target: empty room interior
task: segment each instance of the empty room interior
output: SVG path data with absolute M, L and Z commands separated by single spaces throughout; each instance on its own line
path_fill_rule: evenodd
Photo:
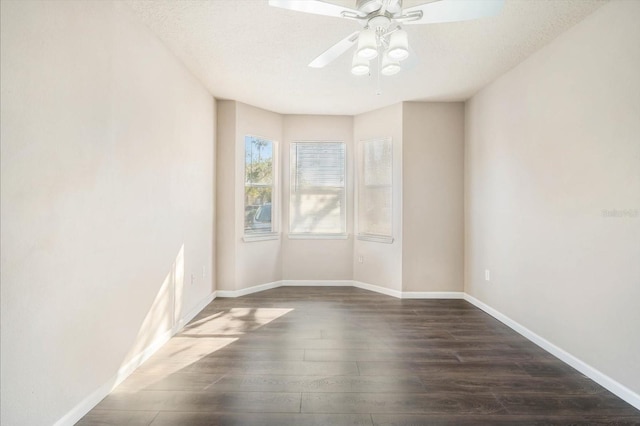
M 78 425 L 391 425 L 640 424 L 640 1 L 636 0 L 27 0 L 0 0 L 1 58 L 1 354 L 0 422 L 3 426 Z

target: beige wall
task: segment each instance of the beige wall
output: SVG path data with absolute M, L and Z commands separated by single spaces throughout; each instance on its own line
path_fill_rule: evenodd
M 403 144 L 402 117 L 403 112 L 402 103 L 359 115 L 354 118 L 354 143 L 358 145 L 360 141 L 377 138 L 391 137 L 393 146 L 393 232 L 394 242 L 389 244 L 354 239 L 354 260 L 353 279 L 362 282 L 398 291 L 402 291 L 402 229 L 403 167 L 402 148 Z M 363 263 L 357 262 L 362 255 Z
M 521 324 L 636 392 L 640 392 L 640 335 L 637 328 L 640 323 L 640 133 L 640 50 L 639 1 L 618 1 L 609 3 L 473 97 L 466 106 L 466 291 Z M 483 281 L 484 269 L 491 269 L 491 282 Z M 621 211 L 621 217 L 604 217 L 611 210 Z
M 403 214 L 402 267 L 403 291 L 463 291 L 464 282 L 464 103 L 442 103 L 404 102 L 403 107 Z
M 51 425 L 116 375 L 118 369 L 174 324 L 173 308 L 183 315 L 212 293 L 213 247 L 214 102 L 211 96 L 148 30 L 131 18 L 122 3 L 109 1 L 1 2 L 1 295 L 1 424 L 6 425 Z
M 235 290 L 236 276 L 236 248 L 238 239 L 236 237 L 236 220 L 238 220 L 235 209 L 236 186 L 230 183 L 236 180 L 236 101 L 230 101 L 216 100 L 217 117 L 216 130 L 216 186 L 215 190 L 216 208 L 216 261 L 217 265 L 216 272 L 216 290 Z
M 283 279 L 288 280 L 351 280 L 353 275 L 353 154 L 353 118 L 349 116 L 328 116 L 286 115 L 284 119 L 284 138 L 282 146 L 282 171 L 283 193 L 282 201 L 283 255 Z M 300 141 L 324 141 L 345 141 L 347 152 L 347 204 L 347 232 L 350 236 L 345 240 L 332 240 L 315 239 L 307 240 L 287 238 L 289 222 L 290 143 Z
M 218 289 L 232 291 L 282 280 L 281 241 L 277 240 L 243 242 L 244 228 L 243 216 L 244 208 L 244 137 L 250 135 L 264 137 L 280 144 L 282 139 L 282 116 L 278 114 L 234 101 L 218 101 L 218 145 L 217 149 L 218 175 L 216 200 L 219 210 L 217 225 L 219 236 L 217 243 L 218 262 L 221 266 L 218 276 Z

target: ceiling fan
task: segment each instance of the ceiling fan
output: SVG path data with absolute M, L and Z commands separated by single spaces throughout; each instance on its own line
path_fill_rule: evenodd
M 351 48 L 357 41 L 357 47 L 353 57 L 351 72 L 356 75 L 367 75 L 370 71 L 369 61 L 378 57 L 380 72 L 384 75 L 392 75 L 398 73 L 402 68 L 399 63 L 410 56 L 411 50 L 409 46 L 407 33 L 402 29 L 402 25 L 438 23 L 470 20 L 494 15 L 500 12 L 505 0 L 432 0 L 423 4 L 407 8 L 402 8 L 402 0 L 357 0 L 355 9 L 319 0 L 269 0 L 269 5 L 290 10 L 353 20 L 361 24 L 364 28 L 353 33 L 338 42 L 307 65 L 313 68 L 323 68 Z

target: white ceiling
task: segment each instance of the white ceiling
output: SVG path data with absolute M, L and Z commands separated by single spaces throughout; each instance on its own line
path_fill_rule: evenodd
M 411 69 L 381 80 L 382 95 L 376 95 L 377 76 L 355 77 L 350 72 L 351 50 L 323 69 L 308 68 L 307 64 L 334 43 L 361 28 L 355 21 L 290 11 L 271 7 L 266 0 L 126 0 L 133 11 L 204 84 L 216 98 L 236 100 L 283 114 L 356 114 L 404 101 L 414 100 L 447 101 L 468 99 L 473 94 L 594 11 L 607 0 L 507 0 L 501 15 L 467 22 L 406 26 L 410 44 L 419 57 L 419 63 Z M 355 0 L 333 0 L 332 2 L 355 8 Z M 427 0 L 404 0 L 405 7 L 421 4 Z

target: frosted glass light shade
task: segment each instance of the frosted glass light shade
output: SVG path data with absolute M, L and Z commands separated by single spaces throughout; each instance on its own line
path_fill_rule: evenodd
M 408 43 L 408 38 L 407 33 L 403 30 L 397 30 L 390 35 L 389 48 L 387 53 L 390 59 L 397 61 L 401 61 L 405 59 L 409 56 Z
M 370 29 L 365 29 L 360 32 L 358 39 L 358 46 L 356 52 L 358 56 L 366 60 L 370 60 L 376 57 L 378 53 L 377 50 L 377 45 L 376 36 L 374 31 Z
M 351 70 L 352 74 L 360 76 L 360 75 L 364 75 L 369 74 L 370 69 L 369 66 L 369 61 L 360 57 L 356 52 L 353 57 Z
M 402 69 L 398 61 L 396 61 L 389 57 L 389 55 L 385 53 L 385 55 L 383 55 L 381 67 L 381 73 L 386 76 L 390 76 L 398 73 Z

